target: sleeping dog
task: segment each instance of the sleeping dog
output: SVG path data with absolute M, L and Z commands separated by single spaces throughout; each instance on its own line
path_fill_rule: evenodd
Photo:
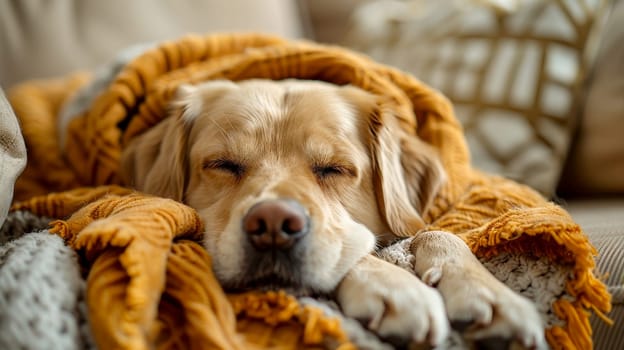
M 469 325 L 464 335 L 477 339 L 497 337 L 517 340 L 528 348 L 545 348 L 543 325 L 533 304 L 501 283 L 483 267 L 460 238 L 448 232 L 420 232 L 425 226 L 422 215 L 445 181 L 445 174 L 435 150 L 417 138 L 402 131 L 395 120 L 380 120 L 375 117 L 376 97 L 353 86 L 338 86 L 320 82 L 290 80 L 284 81 L 249 80 L 244 82 L 216 81 L 180 87 L 166 119 L 135 139 L 125 148 L 122 158 L 122 172 L 126 183 L 141 191 L 178 200 L 196 209 L 205 223 L 205 247 L 211 255 L 215 274 L 226 290 L 239 290 L 251 288 L 283 288 L 297 294 L 320 293 L 334 295 L 344 314 L 367 322 L 368 328 L 380 334 L 435 345 L 442 343 L 449 334 L 451 321 Z M 414 234 L 415 271 L 407 271 L 374 256 L 375 247 Z

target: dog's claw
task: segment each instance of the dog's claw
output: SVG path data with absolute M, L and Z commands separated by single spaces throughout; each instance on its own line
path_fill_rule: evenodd
M 377 313 L 373 318 L 372 317 L 368 323 L 367 328 L 374 331 L 378 331 L 380 327 L 381 323 L 383 319 L 383 313 Z
M 442 277 L 442 269 L 438 267 L 432 267 L 425 272 L 421 278 L 422 281 L 426 284 L 430 286 L 435 287 L 441 279 Z

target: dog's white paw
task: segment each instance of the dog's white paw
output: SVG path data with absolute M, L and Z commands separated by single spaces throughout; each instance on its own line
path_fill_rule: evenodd
M 544 333 L 544 326 L 536 307 L 531 301 L 516 293 L 493 276 L 472 253 L 464 241 L 454 234 L 443 231 L 426 231 L 415 236 L 410 248 L 415 257 L 414 271 L 420 276 L 423 282 L 436 287 L 443 297 L 448 317 L 454 328 L 463 333 L 465 338 L 476 342 L 486 348 L 507 348 L 512 342 L 533 349 L 547 349 Z
M 441 295 L 434 289 L 426 285 L 411 273 L 387 262 L 371 257 L 367 257 L 365 262 L 360 263 L 346 275 L 337 290 L 337 300 L 346 316 L 366 322 L 368 328 L 383 337 L 436 345 L 440 344 L 449 336 L 450 328 Z
M 544 326 L 535 305 L 529 300 L 513 291 L 490 275 L 485 275 L 482 271 L 468 270 L 452 265 L 446 265 L 443 269 L 436 267 L 430 269 L 421 277 L 428 285 L 435 285 L 443 297 L 448 317 L 455 328 L 464 332 L 464 336 L 468 339 L 474 340 L 516 341 L 528 349 L 548 349 L 544 335 Z

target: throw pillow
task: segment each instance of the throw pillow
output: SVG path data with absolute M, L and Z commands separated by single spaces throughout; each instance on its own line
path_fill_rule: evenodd
M 595 44 L 596 33 L 601 26 L 605 2 L 600 0 L 450 1 L 431 0 L 393 1 L 386 0 L 363 5 L 353 16 L 353 28 L 345 43 L 366 53 L 379 60 L 409 71 L 420 79 L 438 89 L 453 101 L 458 117 L 463 124 L 475 166 L 487 171 L 497 173 L 529 185 L 546 195 L 552 195 L 556 187 L 570 144 L 575 124 L 575 114 L 579 107 L 579 94 Z

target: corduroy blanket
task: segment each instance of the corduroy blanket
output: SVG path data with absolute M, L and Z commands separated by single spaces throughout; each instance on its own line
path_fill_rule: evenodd
M 595 251 L 584 234 L 565 211 L 527 187 L 472 169 L 463 133 L 449 102 L 440 94 L 406 74 L 344 49 L 253 34 L 225 34 L 205 36 L 189 36 L 152 48 L 127 64 L 84 113 L 74 118 L 68 126 L 64 155 L 61 151 L 56 128 L 59 110 L 68 97 L 90 78 L 82 74 L 54 81 L 32 82 L 14 88 L 8 95 L 22 126 L 29 157 L 26 169 L 16 185 L 16 202 L 12 208 L 58 219 L 51 229 L 78 252 L 87 275 L 87 302 L 93 337 L 100 348 L 196 348 L 249 349 L 273 346 L 286 349 L 326 347 L 328 336 L 334 346 L 353 347 L 339 321 L 325 316 L 319 309 L 302 305 L 285 293 L 224 294 L 211 272 L 209 255 L 201 248 L 202 224 L 194 210 L 170 200 L 143 195 L 124 188 L 118 173 L 121 150 L 132 138 L 164 119 L 167 105 L 179 83 L 194 83 L 217 78 L 237 81 L 252 78 L 279 79 L 292 78 L 322 80 L 337 84 L 351 84 L 384 97 L 379 108 L 391 112 L 406 130 L 438 149 L 449 180 L 424 216 L 430 230 L 446 230 L 461 236 L 482 261 L 509 255 L 545 260 L 566 268 L 565 292 L 551 302 L 550 311 L 559 321 L 547 327 L 546 337 L 552 348 L 591 349 L 591 331 L 588 311 L 609 312 L 610 296 L 593 271 Z

